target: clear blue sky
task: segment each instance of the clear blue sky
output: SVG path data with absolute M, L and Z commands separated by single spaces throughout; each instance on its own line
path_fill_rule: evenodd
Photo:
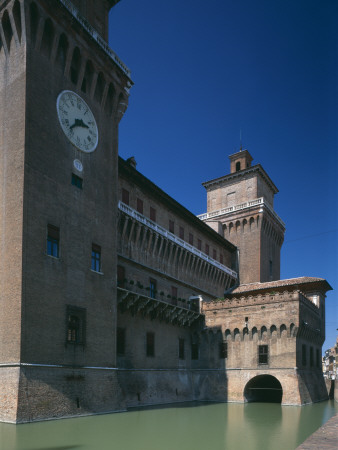
M 228 156 L 239 149 L 241 129 L 243 145 L 254 157 L 253 164 L 261 163 L 281 192 L 275 196 L 275 209 L 287 226 L 282 253 L 281 278 L 312 276 L 326 278 L 334 289 L 327 296 L 327 337 L 322 350 L 333 346 L 337 335 L 338 265 L 338 225 L 337 221 L 338 187 L 337 173 L 338 119 L 338 2 L 334 0 L 173 0 L 122 0 L 111 10 L 109 44 L 131 70 L 135 85 L 131 90 L 128 110 L 121 122 L 119 134 L 119 153 L 124 158 L 135 156 L 140 171 L 195 214 L 206 212 L 206 194 L 201 182 L 227 174 L 229 170 Z

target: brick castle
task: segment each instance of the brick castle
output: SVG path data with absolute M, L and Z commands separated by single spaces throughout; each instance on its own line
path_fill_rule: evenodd
M 0 420 L 13 423 L 125 410 L 133 406 L 191 401 L 277 401 L 283 404 L 298 405 L 327 399 L 321 368 L 321 347 L 325 338 L 325 293 L 332 288 L 324 279 L 307 277 L 280 280 L 280 252 L 286 227 L 274 210 L 273 199 L 278 190 L 261 165 L 252 165 L 252 155 L 245 149 L 230 156 L 230 174 L 204 183 L 208 199 L 207 212 L 198 218 L 137 171 L 135 158 L 124 160 L 118 156 L 118 126 L 127 108 L 132 79 L 129 69 L 108 46 L 108 12 L 119 0 L 0 0 L 0 314 Z

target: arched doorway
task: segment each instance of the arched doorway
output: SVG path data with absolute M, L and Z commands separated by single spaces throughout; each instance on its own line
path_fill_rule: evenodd
M 265 402 L 282 403 L 282 398 L 283 392 L 281 384 L 278 379 L 273 376 L 269 375 L 258 375 L 250 380 L 246 385 L 244 391 L 244 397 L 246 402 Z

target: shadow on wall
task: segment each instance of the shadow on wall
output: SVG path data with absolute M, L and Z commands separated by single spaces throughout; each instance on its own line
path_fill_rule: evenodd
M 312 370 L 310 371 L 299 371 L 298 375 L 299 383 L 299 388 L 301 400 L 302 404 L 304 404 L 316 402 L 323 401 L 328 399 L 328 392 L 322 372 L 319 370 L 316 371 Z

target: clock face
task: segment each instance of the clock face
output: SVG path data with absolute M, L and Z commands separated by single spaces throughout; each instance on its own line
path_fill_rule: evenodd
M 92 112 L 84 100 L 74 92 L 67 90 L 60 93 L 57 99 L 57 111 L 60 124 L 63 131 L 72 144 L 82 151 L 88 153 L 92 152 L 96 149 L 98 142 L 98 130 L 96 122 Z

